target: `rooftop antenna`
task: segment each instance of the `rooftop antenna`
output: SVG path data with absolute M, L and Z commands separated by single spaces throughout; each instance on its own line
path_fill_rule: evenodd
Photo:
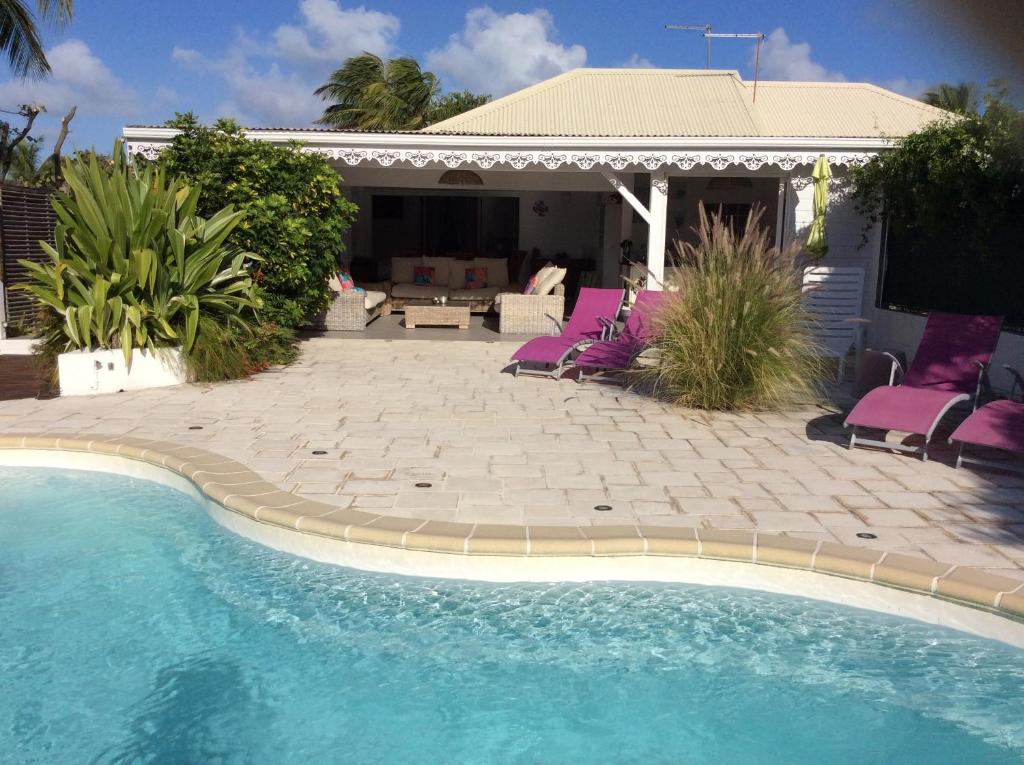
M 710 24 L 698 25 L 678 25 L 666 24 L 665 29 L 671 30 L 694 31 L 702 32 L 706 42 L 706 69 L 711 69 L 711 39 L 712 27 Z
M 755 39 L 755 68 L 752 100 L 756 102 L 757 86 L 759 78 L 760 54 L 765 35 L 759 32 L 753 33 L 713 33 L 711 25 L 665 25 L 666 29 L 693 31 L 701 31 L 706 41 L 707 51 L 707 69 L 711 68 L 711 40 L 715 38 L 736 39 Z

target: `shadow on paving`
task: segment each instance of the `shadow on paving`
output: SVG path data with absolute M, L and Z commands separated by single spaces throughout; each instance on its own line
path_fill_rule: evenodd
M 971 477 L 954 492 L 936 491 L 952 513 L 962 514 L 969 523 L 944 522 L 940 525 L 959 539 L 973 543 L 1024 546 L 1024 457 L 1003 451 L 972 446 L 967 447 L 973 455 L 1005 465 L 1005 469 L 967 464 L 955 469 L 959 446 L 948 442 L 949 435 L 971 413 L 967 409 L 954 411 L 941 422 L 931 440 L 927 468 L 922 465 L 922 472 L 934 470 L 934 464 Z M 816 417 L 807 423 L 805 433 L 808 440 L 835 444 L 845 447 L 849 444 L 850 430 L 843 427 L 846 411 Z M 854 450 L 886 455 L 891 458 L 893 466 L 913 467 L 922 463 L 920 455 L 857 444 Z M 889 441 L 906 446 L 921 447 L 924 441 L 922 436 L 910 434 L 900 439 L 890 436 Z M 887 432 L 860 428 L 858 434 L 877 440 L 885 440 Z M 885 468 L 873 461 L 872 466 Z

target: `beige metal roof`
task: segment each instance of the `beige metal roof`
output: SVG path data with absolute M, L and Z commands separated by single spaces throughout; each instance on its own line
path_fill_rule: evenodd
M 735 70 L 618 69 L 575 69 L 424 129 L 425 133 L 465 135 L 612 137 L 759 137 L 884 138 L 905 136 L 947 112 L 867 83 L 758 82 L 755 102 L 752 82 L 743 81 Z

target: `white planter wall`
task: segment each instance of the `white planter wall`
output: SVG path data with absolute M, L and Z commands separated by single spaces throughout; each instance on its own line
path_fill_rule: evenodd
M 187 382 L 179 348 L 160 349 L 156 352 L 135 348 L 132 352 L 132 363 L 130 369 L 126 365 L 122 350 L 77 351 L 58 355 L 58 367 L 61 396 L 70 396 L 127 391 L 182 384 Z

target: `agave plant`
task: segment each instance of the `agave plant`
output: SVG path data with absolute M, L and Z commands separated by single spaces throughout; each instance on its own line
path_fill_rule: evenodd
M 194 344 L 201 317 L 226 326 L 249 326 L 242 312 L 257 307 L 254 286 L 245 264 L 256 257 L 225 244 L 244 214 L 227 207 L 207 219 L 195 215 L 200 186 L 188 186 L 175 179 L 168 180 L 160 168 L 127 161 L 118 140 L 110 167 L 101 167 L 94 155 L 68 160 L 63 174 L 69 190 L 52 202 L 58 218 L 54 246 L 40 242 L 51 263 L 20 262 L 34 273 L 34 283 L 23 286 L 62 320 L 48 325 L 62 337 L 47 339 L 66 349 L 121 348 L 129 365 L 133 346 L 147 349 L 180 345 L 187 352 Z

